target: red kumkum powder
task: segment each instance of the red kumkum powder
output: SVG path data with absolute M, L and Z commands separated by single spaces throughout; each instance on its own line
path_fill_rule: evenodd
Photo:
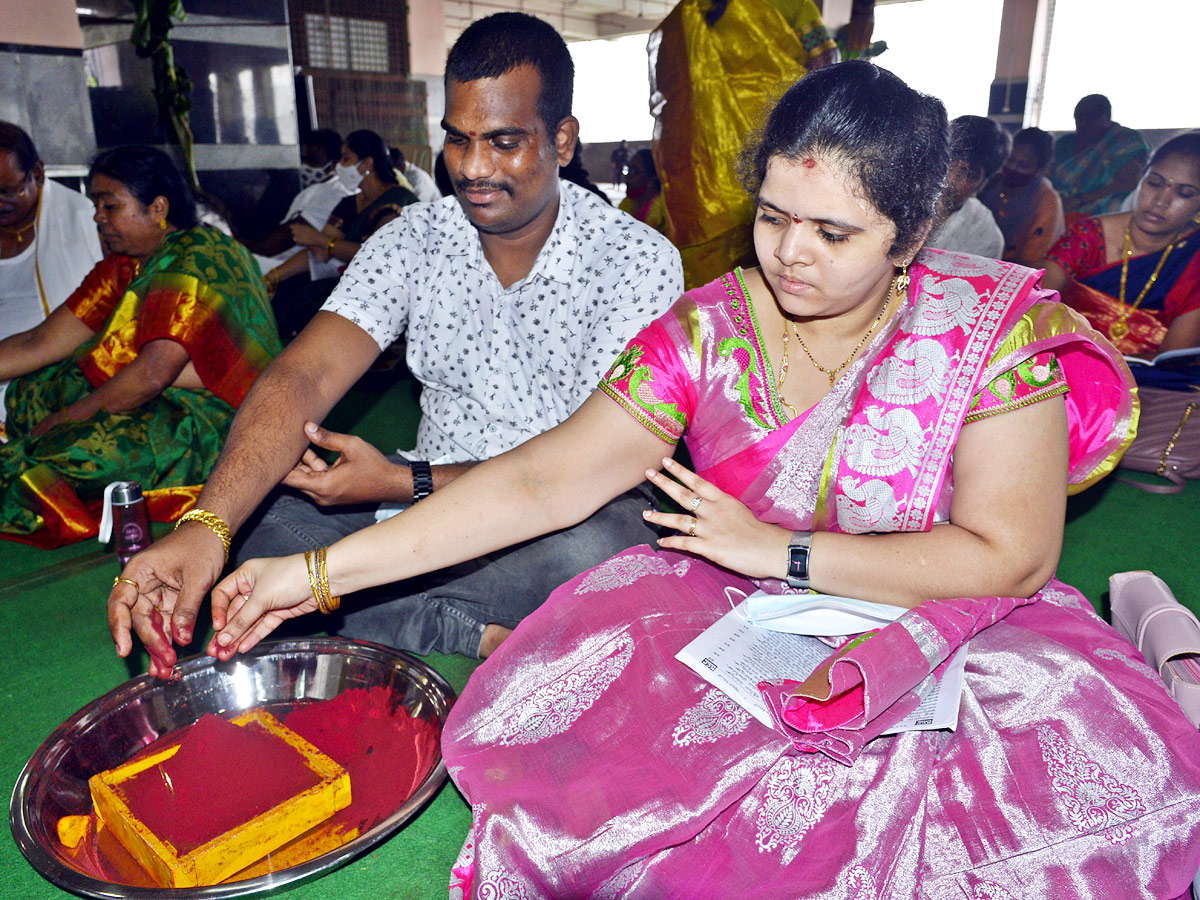
M 122 783 L 119 787 L 132 813 L 160 838 L 172 844 L 181 855 L 266 812 L 318 783 L 319 777 L 296 750 L 254 722 L 240 727 L 216 715 L 205 715 L 193 725 L 174 756 Z
M 344 824 L 364 832 L 392 814 L 414 793 L 432 768 L 437 754 L 440 732 L 433 723 L 411 716 L 403 705 L 390 710 L 391 690 L 384 685 L 368 689 L 358 688 L 348 690 L 330 700 L 314 702 L 297 708 L 284 718 L 284 724 L 347 769 L 350 775 L 352 803 L 330 820 L 330 824 Z

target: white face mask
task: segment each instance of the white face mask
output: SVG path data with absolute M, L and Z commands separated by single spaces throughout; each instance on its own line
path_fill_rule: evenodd
M 344 165 L 339 163 L 336 167 L 335 171 L 337 176 L 346 188 L 353 191 L 358 190 L 364 177 L 362 173 L 358 171 L 357 165 Z
M 324 181 L 332 175 L 333 164 L 331 163 L 323 167 L 319 167 L 306 164 L 302 164 L 300 168 L 300 177 L 302 187 L 307 187 L 313 184 Z

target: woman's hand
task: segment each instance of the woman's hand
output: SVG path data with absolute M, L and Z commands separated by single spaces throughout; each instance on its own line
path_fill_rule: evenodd
M 306 223 L 298 222 L 289 226 L 295 245 L 309 247 L 317 247 L 324 246 L 329 242 L 329 237 Z
M 285 557 L 254 559 L 245 563 L 215 586 L 212 593 L 212 617 L 215 633 L 206 650 L 207 654 L 226 661 L 237 653 L 247 652 L 285 620 L 311 612 L 318 608 L 311 589 L 306 561 L 303 553 Z
M 683 534 L 660 539 L 658 543 L 663 547 L 691 552 L 704 557 L 721 566 L 753 578 L 785 578 L 791 530 L 758 521 L 747 506 L 672 459 L 663 459 L 663 468 L 671 477 L 652 470 L 646 470 L 646 478 L 687 511 L 681 514 L 648 511 L 644 517 L 654 524 L 677 530 Z
M 62 408 L 46 416 L 35 425 L 33 427 L 30 432 L 33 437 L 40 437 L 56 426 L 68 421 L 67 409 Z

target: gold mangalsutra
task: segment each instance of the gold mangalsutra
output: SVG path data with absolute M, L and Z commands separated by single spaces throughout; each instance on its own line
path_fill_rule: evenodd
M 892 297 L 900 295 L 899 283 L 902 278 L 906 282 L 907 287 L 907 266 L 905 266 L 904 273 L 894 278 L 887 297 L 878 314 L 870 327 L 860 339 L 850 355 L 839 365 L 832 369 L 827 369 L 817 362 L 805 344 L 798 330 L 796 323 L 792 323 L 793 334 L 801 348 L 815 368 L 829 377 L 829 383 L 831 388 L 835 385 L 838 374 L 852 362 L 883 319 L 885 313 L 891 305 Z M 785 337 L 785 353 L 786 351 L 786 335 Z
M 1123 256 L 1119 287 L 1119 302 L 1121 306 L 1121 312 L 1118 319 L 1111 323 L 1108 330 L 1110 338 L 1114 341 L 1119 341 L 1129 333 L 1128 317 L 1142 302 L 1155 283 L 1174 247 L 1175 236 L 1167 245 L 1149 279 L 1133 303 L 1126 308 L 1126 290 L 1129 262 L 1132 255 L 1131 240 L 1131 224 L 1127 224 L 1124 235 Z
M 27 224 L 19 228 L 0 228 L 0 234 L 11 235 L 15 237 L 18 244 L 24 244 L 23 233 L 32 230 L 37 222 L 31 221 Z

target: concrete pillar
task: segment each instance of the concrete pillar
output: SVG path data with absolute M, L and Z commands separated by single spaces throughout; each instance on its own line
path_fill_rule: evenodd
M 411 78 L 425 82 L 426 88 L 427 115 L 429 135 L 432 152 L 435 157 L 442 144 L 443 134 L 440 123 L 443 116 L 445 103 L 443 79 L 447 51 L 445 5 L 443 0 L 409 0 L 408 28 L 409 32 Z
M 1046 22 L 1052 12 L 1054 0 L 1004 0 L 999 38 L 995 78 L 991 86 L 988 115 L 1014 132 L 1035 120 L 1040 108 L 1040 87 L 1044 69 L 1043 50 L 1047 43 Z

